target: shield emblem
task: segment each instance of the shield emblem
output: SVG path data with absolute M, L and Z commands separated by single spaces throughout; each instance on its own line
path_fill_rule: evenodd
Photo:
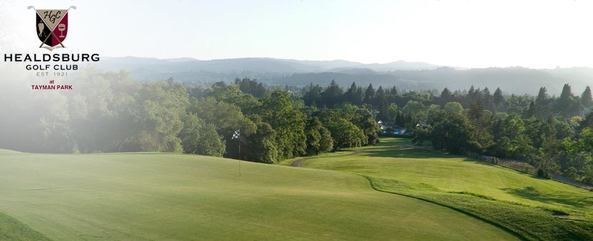
M 64 48 L 63 42 L 66 38 L 68 30 L 68 9 L 45 9 L 43 10 L 36 10 L 36 28 L 38 37 L 42 43 L 39 47 L 43 47 L 45 45 L 52 49 L 59 45 Z

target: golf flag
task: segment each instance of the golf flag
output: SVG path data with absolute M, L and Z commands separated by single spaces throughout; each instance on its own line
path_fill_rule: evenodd
M 232 136 L 232 138 L 233 140 L 241 138 L 240 137 L 240 130 L 238 129 L 239 130 L 235 130 Z

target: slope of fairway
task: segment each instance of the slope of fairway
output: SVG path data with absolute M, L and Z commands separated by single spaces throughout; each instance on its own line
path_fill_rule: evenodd
M 585 190 L 550 180 L 537 179 L 509 169 L 468 160 L 463 157 L 444 154 L 412 146 L 407 139 L 385 138 L 380 145 L 367 147 L 299 160 L 300 165 L 311 168 L 337 170 L 360 174 L 369 178 L 375 188 L 379 190 L 412 196 L 428 201 L 441 204 L 474 214 L 502 225 L 522 234 L 528 239 L 559 240 L 582 240 L 593 239 L 593 193 Z
M 49 241 L 49 239 L 31 228 L 15 219 L 4 214 L 0 212 L 0 240 L 5 241 Z
M 516 240 L 514 236 L 494 226 L 448 208 L 411 198 L 374 191 L 365 178 L 356 175 L 331 171 L 293 168 L 242 162 L 219 158 L 170 154 L 137 154 L 64 155 L 0 154 L 0 210 L 54 241 L 81 240 Z
M 18 154 L 22 153 L 20 152 L 14 151 L 12 150 L 0 149 L 0 155 Z

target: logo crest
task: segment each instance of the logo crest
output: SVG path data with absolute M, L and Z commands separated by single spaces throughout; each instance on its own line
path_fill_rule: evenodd
M 68 9 L 42 9 L 40 10 L 36 9 L 36 26 L 37 35 L 41 42 L 40 48 L 46 48 L 50 50 L 60 47 L 64 48 L 65 47 L 63 43 L 66 38 L 68 31 Z

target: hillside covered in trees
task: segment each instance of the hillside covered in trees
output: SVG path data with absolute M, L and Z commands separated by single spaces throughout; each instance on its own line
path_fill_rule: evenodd
M 546 87 L 551 95 L 560 95 L 563 83 L 568 83 L 575 88 L 584 89 L 593 77 L 593 69 L 584 67 L 543 69 L 536 69 L 520 67 L 468 68 L 449 66 L 440 66 L 426 63 L 399 61 L 381 64 L 366 64 L 344 60 L 322 61 L 316 61 L 264 58 L 249 58 L 200 60 L 189 58 L 167 59 L 124 57 L 126 58 L 106 58 L 99 64 L 93 66 L 104 71 L 118 71 L 125 68 L 135 80 L 146 81 L 171 78 L 181 82 L 194 85 L 210 85 L 221 80 L 231 84 L 237 76 L 256 79 L 268 86 L 282 86 L 305 87 L 311 83 L 326 87 L 333 81 L 345 89 L 354 81 L 361 86 L 373 85 L 388 88 L 395 86 L 400 89 L 420 91 L 430 90 L 438 92 L 444 88 L 455 89 L 466 89 L 473 85 L 477 88 L 489 88 L 493 90 L 500 86 L 507 94 L 521 94 L 537 95 L 537 87 Z
M 303 88 L 284 88 L 268 87 L 252 79 L 237 79 L 232 85 L 221 82 L 205 87 L 184 84 L 173 81 L 140 82 L 132 80 L 124 73 L 92 73 L 85 74 L 79 85 L 80 91 L 75 94 L 36 95 L 32 102 L 11 103 L 11 97 L 0 106 L 3 113 L 7 113 L 0 126 L 0 134 L 12 138 L 3 138 L 0 147 L 33 152 L 84 153 L 146 151 L 179 152 L 228 157 L 271 164 L 285 159 L 354 147 L 375 144 L 381 131 L 379 121 L 386 126 L 407 129 L 418 143 L 428 141 L 437 149 L 455 153 L 487 155 L 521 161 L 536 167 L 539 175 L 545 177 L 555 174 L 562 174 L 583 182 L 593 183 L 593 122 L 591 90 L 587 87 L 581 94 L 575 95 L 569 85 L 565 85 L 559 97 L 550 96 L 545 87 L 540 88 L 538 96 L 508 95 L 499 88 L 492 92 L 487 88 L 452 91 L 446 88 L 437 96 L 428 91 L 406 91 L 393 87 L 359 86 L 356 82 L 344 89 L 334 82 L 326 87 L 312 84 Z

